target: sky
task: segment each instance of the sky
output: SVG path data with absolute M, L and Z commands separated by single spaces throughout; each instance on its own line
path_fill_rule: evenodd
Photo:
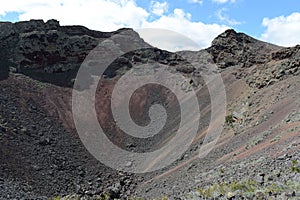
M 293 46 L 300 43 L 300 0 L 182 0 L 0 0 L 0 21 L 9 21 L 14 22 L 35 19 L 42 19 L 46 21 L 50 19 L 55 19 L 59 20 L 61 25 L 82 25 L 94 30 L 105 31 L 113 31 L 125 27 L 136 29 L 144 39 L 151 44 L 155 43 L 157 47 L 164 48 L 165 43 L 169 43 L 168 50 L 174 51 L 178 50 L 189 49 L 188 44 L 182 42 L 182 37 L 172 37 L 166 42 L 166 32 L 144 31 L 152 29 L 164 29 L 173 31 L 189 38 L 197 44 L 199 49 L 208 47 L 216 36 L 223 32 L 227 29 L 232 28 L 239 32 L 243 32 L 255 38 L 275 44 L 283 46 Z

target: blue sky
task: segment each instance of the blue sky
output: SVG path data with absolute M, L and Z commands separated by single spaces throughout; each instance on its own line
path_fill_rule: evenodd
M 248 34 L 256 38 L 284 46 L 292 46 L 300 43 L 300 1 L 294 0 L 230 0 L 151 0 L 64 0 L 0 0 L 0 20 L 13 22 L 21 20 L 38 19 L 44 19 L 45 21 L 52 18 L 58 19 L 62 25 L 80 24 L 92 29 L 103 31 L 112 31 L 122 27 L 131 27 L 135 29 L 148 28 L 158 28 L 171 30 L 182 34 L 192 39 L 202 48 L 209 46 L 212 39 L 225 30 L 229 28 L 233 28 L 238 31 Z M 161 40 L 157 36 L 154 40 Z M 147 38 L 147 34 L 141 36 Z

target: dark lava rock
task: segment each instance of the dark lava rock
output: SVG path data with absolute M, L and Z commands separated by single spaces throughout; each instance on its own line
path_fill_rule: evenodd
M 68 86 L 72 86 L 72 79 L 74 79 L 79 68 L 82 63 L 91 50 L 92 50 L 102 41 L 116 34 L 126 31 L 136 42 L 145 43 L 132 29 L 123 29 L 113 32 L 103 32 L 90 30 L 82 26 L 60 26 L 58 21 L 54 20 L 50 20 L 45 23 L 43 20 L 32 20 L 28 21 L 15 23 L 5 22 L 0 22 L 0 80 L 8 78 L 9 71 L 14 72 L 22 73 L 32 78 L 42 81 L 53 83 L 57 85 Z
M 251 66 L 255 64 L 260 64 L 269 61 L 271 57 L 270 54 L 272 51 L 281 49 L 280 47 L 260 41 L 253 38 L 243 33 L 238 33 L 231 28 L 223 33 L 213 40 L 212 44 L 213 45 L 206 50 L 211 53 L 213 57 L 215 63 L 217 63 L 220 68 L 226 68 L 232 66 L 239 65 L 245 67 Z

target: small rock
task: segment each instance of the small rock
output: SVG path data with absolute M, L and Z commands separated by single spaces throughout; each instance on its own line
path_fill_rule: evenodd
M 22 127 L 20 130 L 21 133 L 23 134 L 27 134 L 28 133 L 28 129 L 26 127 Z
M 93 192 L 91 191 L 85 191 L 84 194 L 90 196 L 94 195 L 93 194 Z
M 102 180 L 99 176 L 96 180 L 96 182 L 102 182 Z
M 257 191 L 255 194 L 256 199 L 261 200 L 265 199 L 265 196 L 263 192 L 261 191 Z
M 37 129 L 36 125 L 32 125 L 31 127 L 34 131 L 35 130 Z
M 42 169 L 37 165 L 32 165 L 32 168 L 37 171 L 40 171 Z
M 228 192 L 227 194 L 227 198 L 230 199 L 236 198 L 235 197 L 235 193 L 231 192 Z
M 132 57 L 132 62 L 137 63 L 137 62 L 141 62 L 143 60 L 141 58 L 135 55 Z
M 264 182 L 264 176 L 262 176 L 261 174 L 257 176 L 256 179 L 257 182 L 262 185 Z
M 296 196 L 296 192 L 294 191 L 287 191 L 286 194 L 287 197 L 295 197 Z
M 283 155 L 279 157 L 278 156 L 277 160 L 285 160 L 286 156 L 287 155 Z
M 39 144 L 43 146 L 50 145 L 51 143 L 50 139 L 48 138 L 46 138 L 42 137 L 39 142 Z
M 133 163 L 134 162 L 130 161 L 128 162 L 127 162 L 125 166 L 127 167 L 131 167 Z
M 131 143 L 129 143 L 128 145 L 127 143 L 127 148 L 135 148 L 137 146 Z
M 273 181 L 274 179 L 272 175 L 268 175 L 270 176 L 267 176 L 267 181 Z
M 103 192 L 103 188 L 101 187 L 98 188 L 94 191 L 94 195 L 99 195 Z
M 82 170 L 78 172 L 79 177 L 80 176 L 84 176 L 85 172 Z
M 5 127 L 1 125 L 0 126 L 0 131 L 5 132 L 7 131 L 6 127 Z
M 114 186 L 113 187 L 109 187 L 106 192 L 109 196 L 109 197 L 113 199 L 121 197 L 120 196 L 121 192 L 121 188 Z
M 147 193 L 153 188 L 149 187 L 147 188 L 146 188 L 145 192 Z
M 76 188 L 76 194 L 81 194 L 82 193 L 81 188 L 81 186 L 80 185 L 76 185 L 75 190 Z

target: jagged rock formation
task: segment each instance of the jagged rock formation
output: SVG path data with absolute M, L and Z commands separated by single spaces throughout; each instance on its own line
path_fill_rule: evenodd
M 139 51 L 127 55 L 127 58 L 120 58 L 113 63 L 109 70 L 106 71 L 106 75 L 111 78 L 116 75 L 116 71 L 123 67 L 131 68 L 133 63 L 144 63 L 150 60 L 165 64 L 170 64 L 170 66 L 178 66 L 177 70 L 186 73 L 190 73 L 194 70 L 190 67 L 185 68 L 177 65 L 184 62 L 177 54 L 173 54 L 169 52 L 153 48 L 142 40 L 138 34 L 131 29 L 122 29 L 112 32 L 103 32 L 90 30 L 81 26 L 60 26 L 58 21 L 54 20 L 50 20 L 46 22 L 42 20 L 33 20 L 26 22 L 19 22 L 15 23 L 5 22 L 1 22 L 0 27 L 0 57 L 0 65 L 1 75 L 0 79 L 4 79 L 8 77 L 8 72 L 15 72 L 24 74 L 37 80 L 49 82 L 57 85 L 68 86 L 72 86 L 75 77 L 80 66 L 88 54 L 102 41 L 122 32 L 126 35 L 121 36 L 123 41 L 129 41 L 128 45 L 142 46 L 150 50 Z
M 286 77 L 291 75 L 296 76 L 300 74 L 299 69 L 300 65 L 299 60 L 299 46 L 284 48 L 260 41 L 249 36 L 243 33 L 238 33 L 231 29 L 226 31 L 213 40 L 212 44 L 213 45 L 206 50 L 212 54 L 214 60 L 221 69 L 225 69 L 229 67 L 239 67 L 240 69 L 234 74 L 238 78 L 247 78 L 247 83 L 252 87 L 256 87 L 261 88 L 279 81 Z M 244 70 L 241 68 L 250 68 L 250 70 Z
M 300 73 L 300 63 L 299 56 L 300 52 L 299 50 L 299 46 L 295 46 L 297 47 L 289 48 L 285 48 L 278 51 L 272 52 L 271 57 L 271 58 L 268 62 L 262 63 L 262 65 L 258 67 L 255 71 L 252 71 L 252 76 L 248 78 L 247 82 L 252 86 L 255 87 L 261 88 L 279 81 L 291 76 L 298 76 Z
M 16 72 L 25 74 L 35 79 L 42 81 L 50 82 L 58 85 L 71 86 L 78 70 L 83 61 L 90 51 L 96 47 L 101 41 L 121 32 L 126 32 L 130 35 L 128 40 L 135 40 L 140 43 L 147 45 L 133 30 L 127 29 L 121 29 L 117 31 L 109 33 L 107 32 L 93 31 L 81 26 L 60 26 L 58 21 L 54 20 L 50 20 L 45 23 L 41 20 L 32 20 L 28 22 L 19 22 L 15 23 L 1 22 L 0 27 L 0 46 L 2 50 L 0 52 L 0 63 L 1 79 L 7 78 L 9 72 Z M 253 38 L 242 33 L 238 33 L 233 30 L 227 30 L 212 41 L 212 46 L 205 50 L 212 55 L 214 62 L 222 69 L 232 66 L 249 67 L 263 64 L 270 72 L 267 83 L 254 83 L 252 79 L 248 81 L 252 86 L 262 87 L 270 82 L 274 82 L 273 78 L 277 79 L 285 75 L 296 73 L 299 62 L 298 55 L 299 47 L 282 49 L 283 48 L 260 41 Z M 148 58 L 141 59 L 138 52 L 127 56 L 127 58 L 121 58 L 114 63 L 115 67 L 111 66 L 108 72 L 108 77 L 114 76 L 116 71 L 122 66 L 126 65 L 129 69 L 132 65 L 131 61 L 147 62 L 147 60 L 152 60 L 172 66 L 176 66 L 177 71 L 189 74 L 194 73 L 193 67 L 184 67 L 184 61 L 175 54 L 171 54 L 165 51 L 157 50 L 148 50 L 147 52 L 141 53 Z M 272 66 L 270 69 L 267 63 L 274 60 L 278 61 L 281 68 Z M 247 74 L 239 74 L 238 72 L 237 76 L 244 76 Z M 291 57 L 294 60 L 290 61 Z
M 230 29 L 221 34 L 212 41 L 212 46 L 206 50 L 213 55 L 214 61 L 218 64 L 220 68 L 224 68 L 236 65 L 243 67 L 249 67 L 256 64 L 260 64 L 265 63 L 271 59 L 271 52 L 281 49 L 280 47 L 257 40 L 247 35 L 242 33 L 238 33 L 234 30 Z
M 45 23 L 41 20 L 32 20 L 27 22 L 19 22 L 15 23 L 5 22 L 1 22 L 0 27 L 0 45 L 1 49 L 0 54 L 0 62 L 1 78 L 7 78 L 9 71 L 21 73 L 25 74 L 35 79 L 54 83 L 60 85 L 71 86 L 71 81 L 75 76 L 81 64 L 90 51 L 98 45 L 102 41 L 110 37 L 115 34 L 125 31 L 130 32 L 132 38 L 127 40 L 132 40 L 136 39 L 143 44 L 143 40 L 131 29 L 123 29 L 113 32 L 103 32 L 90 30 L 81 26 L 60 26 L 58 21 L 54 20 L 50 20 Z

